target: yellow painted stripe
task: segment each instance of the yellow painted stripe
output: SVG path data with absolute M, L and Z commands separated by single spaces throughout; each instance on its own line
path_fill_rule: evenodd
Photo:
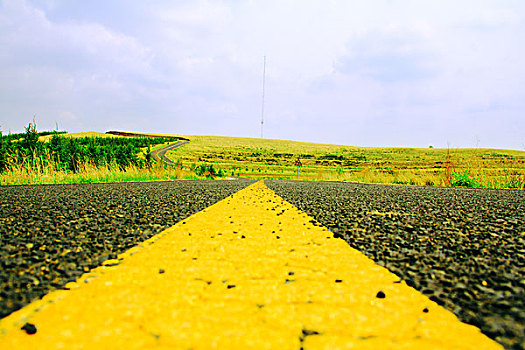
M 455 316 L 406 285 L 395 276 L 346 244 L 342 239 L 334 239 L 330 231 L 310 224 L 311 218 L 277 196 L 263 184 L 259 182 L 198 213 L 82 277 L 77 282 L 68 284 L 70 290 L 54 292 L 0 321 L 0 349 L 69 349 L 82 348 L 105 349 L 162 348 L 201 349 L 216 348 L 321 349 L 347 348 L 484 349 L 501 348 L 498 344 L 481 334 L 477 328 L 459 322 Z M 37 333 L 30 335 L 20 329 L 27 322 L 36 325 Z

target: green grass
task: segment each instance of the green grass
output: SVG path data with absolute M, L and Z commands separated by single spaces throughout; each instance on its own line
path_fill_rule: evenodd
M 211 165 L 217 172 L 222 171 L 226 177 L 230 176 L 263 179 L 296 180 L 296 160 L 301 160 L 299 180 L 342 181 L 407 185 L 483 187 L 488 188 L 514 188 L 523 189 L 525 182 L 525 152 L 512 150 L 484 149 L 391 148 L 361 147 L 310 143 L 281 140 L 211 136 L 184 136 L 190 139 L 189 143 L 168 153 L 168 157 L 182 165 L 178 168 L 170 168 L 160 165 L 149 168 L 128 167 L 124 169 L 107 164 L 96 167 L 86 163 L 75 173 L 62 171 L 37 164 L 16 166 L 0 175 L 0 185 L 17 184 L 73 183 L 144 181 L 183 179 L 206 179 L 206 174 L 197 175 L 198 170 Z M 81 137 L 107 135 L 98 133 L 77 133 L 63 135 L 67 137 Z M 165 145 L 155 145 L 153 150 Z
M 215 168 L 220 169 L 227 175 L 263 179 L 296 179 L 296 159 L 301 161 L 300 180 L 326 180 L 437 186 L 450 186 L 454 175 L 460 176 L 467 172 L 470 177 L 477 179 L 480 187 L 495 188 L 522 188 L 525 181 L 525 152 L 512 150 L 488 149 L 455 149 L 419 148 L 388 148 L 362 147 L 308 143 L 282 140 L 209 136 L 184 136 L 192 140 L 189 144 L 169 152 L 168 156 L 175 161 L 180 159 L 185 167 L 203 164 L 213 164 Z
M 143 168 L 132 166 L 123 169 L 115 165 L 103 165 L 95 166 L 88 163 L 82 165 L 80 169 L 76 172 L 71 172 L 45 167 L 38 166 L 31 167 L 23 166 L 16 166 L 11 168 L 0 175 L 0 185 L 54 184 L 96 183 L 127 182 L 160 181 L 166 181 L 183 179 L 187 180 L 196 179 L 206 179 L 206 176 L 197 176 L 193 172 L 179 168 L 164 167 L 159 163 L 150 168 Z
M 27 126 L 25 134 L 10 134 L 4 137 L 0 132 L 0 185 L 25 184 L 74 183 L 140 181 L 169 180 L 184 178 L 199 178 L 193 174 L 184 173 L 181 167 L 169 168 L 160 163 L 156 165 L 152 162 L 149 151 L 150 147 L 155 146 L 160 142 L 169 143 L 173 138 L 142 137 L 138 134 L 131 137 L 120 137 L 112 135 L 92 132 L 88 132 L 68 134 L 63 132 L 38 132 L 34 121 Z

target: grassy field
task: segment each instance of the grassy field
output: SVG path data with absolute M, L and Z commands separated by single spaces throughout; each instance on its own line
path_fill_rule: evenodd
M 184 169 L 191 169 L 203 163 L 213 164 L 213 166 L 224 171 L 226 175 L 262 179 L 296 179 L 297 175 L 296 161 L 300 159 L 299 180 L 331 180 L 376 183 L 422 185 L 433 186 L 468 185 L 472 187 L 501 188 L 523 188 L 525 180 L 525 151 L 489 149 L 381 148 L 332 145 L 268 139 L 239 138 L 212 136 L 184 136 L 192 141 L 188 144 L 167 154 L 174 161 L 181 160 Z
M 74 173 L 39 164 L 29 164 L 14 166 L 0 174 L 0 185 L 21 184 L 145 181 L 206 178 L 199 169 L 212 166 L 216 172 L 220 170 L 227 177 L 245 177 L 255 179 L 298 179 L 296 162 L 300 161 L 299 180 L 336 181 L 437 186 L 458 186 L 496 188 L 514 188 L 523 189 L 525 184 L 525 152 L 513 150 L 481 149 L 389 148 L 360 147 L 310 143 L 281 140 L 211 136 L 163 135 L 157 136 L 184 136 L 191 142 L 168 153 L 168 157 L 180 165 L 174 169 L 160 164 L 147 168 L 131 166 L 124 169 L 110 164 L 96 167 L 88 163 L 84 164 Z M 64 134 L 63 137 L 123 137 L 103 133 L 84 132 Z M 41 141 L 48 141 L 53 135 L 39 137 Z M 152 146 L 151 150 L 163 147 L 166 143 Z M 143 149 L 139 157 L 143 157 L 147 149 Z
M 70 138 L 95 137 L 108 138 L 120 137 L 121 136 L 112 135 L 104 133 L 96 132 L 78 132 L 76 133 L 66 133 L 62 135 L 63 137 Z M 43 136 L 39 137 L 39 140 L 42 141 L 46 142 L 50 140 L 51 139 L 53 135 L 45 135 L 47 136 Z

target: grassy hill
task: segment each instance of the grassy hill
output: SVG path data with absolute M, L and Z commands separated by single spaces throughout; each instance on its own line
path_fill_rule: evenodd
M 254 178 L 277 179 L 295 179 L 297 175 L 297 159 L 302 165 L 299 169 L 299 180 L 329 180 L 440 186 L 446 186 L 463 181 L 477 182 L 480 186 L 495 188 L 521 188 L 525 179 L 525 151 L 491 149 L 450 149 L 420 148 L 383 148 L 347 146 L 267 139 L 185 135 L 192 141 L 188 144 L 167 154 L 174 161 L 180 160 L 185 167 L 194 167 L 200 163 L 209 163 L 222 170 L 228 175 Z
M 246 177 L 256 179 L 296 179 L 299 160 L 299 180 L 338 181 L 436 186 L 458 186 L 497 188 L 523 188 L 525 183 L 525 152 L 513 150 L 483 149 L 385 148 L 348 146 L 267 139 L 188 135 L 169 135 L 134 133 L 146 136 L 183 137 L 190 139 L 189 143 L 168 153 L 168 157 L 179 164 L 177 168 L 169 168 L 161 164 L 146 167 L 142 166 L 117 167 L 112 164 L 95 165 L 87 161 L 78 170 L 71 172 L 43 167 L 34 167 L 29 161 L 23 166 L 15 166 L 0 174 L 0 184 L 59 183 L 166 180 L 181 178 L 201 178 L 199 169 L 212 167 L 231 177 Z M 60 135 L 65 138 L 106 137 L 123 137 L 104 133 L 84 132 Z M 52 135 L 40 136 L 40 141 L 48 142 Z M 159 148 L 166 144 L 152 145 L 150 149 Z M 147 153 L 148 148 L 143 148 L 140 157 Z

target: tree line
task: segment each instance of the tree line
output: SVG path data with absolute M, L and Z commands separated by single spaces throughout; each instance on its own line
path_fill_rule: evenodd
M 98 166 L 109 164 L 116 165 L 122 169 L 130 166 L 147 167 L 151 165 L 152 161 L 150 149 L 154 145 L 177 140 L 172 137 L 86 137 L 74 138 L 64 137 L 62 132 L 37 132 L 36 123 L 30 123 L 23 133 L 4 135 L 0 132 L 0 173 L 14 166 L 20 165 L 27 166 L 38 164 L 44 167 L 53 166 L 56 170 L 76 172 L 86 163 Z M 39 136 L 52 135 L 48 142 L 40 141 Z M 148 150 L 143 151 L 144 147 Z M 142 158 L 139 154 L 143 154 Z

